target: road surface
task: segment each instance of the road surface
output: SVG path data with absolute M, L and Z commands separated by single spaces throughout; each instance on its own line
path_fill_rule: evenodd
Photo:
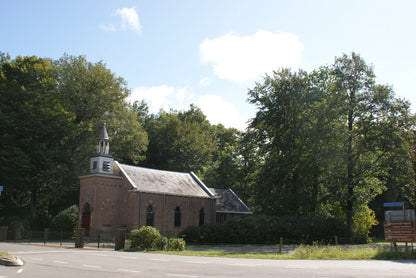
M 323 261 L 301 260 L 278 260 L 246 259 L 211 257 L 200 257 L 158 254 L 138 252 L 122 252 L 98 249 L 94 250 L 48 247 L 7 243 L 0 243 L 0 250 L 8 252 L 21 258 L 26 264 L 22 267 L 12 267 L 0 266 L 0 278 L 11 277 L 40 277 L 44 278 L 51 277 L 65 278 L 70 277 L 162 277 L 166 278 L 233 277 L 245 278 L 262 277 L 312 277 L 316 278 L 333 277 L 387 277 L 391 278 L 402 277 L 416 277 L 416 261 Z

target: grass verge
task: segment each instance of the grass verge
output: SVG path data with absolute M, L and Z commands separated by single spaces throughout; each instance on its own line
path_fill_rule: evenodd
M 333 260 L 416 260 L 416 251 L 397 250 L 381 247 L 376 247 L 332 246 L 309 245 L 305 246 L 301 246 L 297 248 L 290 254 L 246 254 L 217 251 L 195 251 L 187 250 L 179 252 L 169 251 L 151 251 L 158 253 L 192 256 L 223 257 L 259 259 L 284 259 Z

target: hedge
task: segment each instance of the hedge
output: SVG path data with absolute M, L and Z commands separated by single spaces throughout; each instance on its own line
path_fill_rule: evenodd
M 313 242 L 328 243 L 333 243 L 336 235 L 341 243 L 345 237 L 345 225 L 334 219 L 315 216 L 284 216 L 276 217 L 257 215 L 243 217 L 234 217 L 230 219 L 223 224 L 209 224 L 198 227 L 193 226 L 185 229 L 178 235 L 188 243 L 225 244 L 278 244 L 282 236 L 286 243 L 298 243 L 309 244 Z

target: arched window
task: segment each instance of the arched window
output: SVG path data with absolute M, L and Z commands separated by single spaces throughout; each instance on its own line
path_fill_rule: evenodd
M 179 207 L 176 207 L 175 211 L 174 220 L 174 227 L 180 227 L 181 225 L 181 211 Z
M 205 215 L 204 208 L 201 208 L 199 214 L 199 226 L 200 226 L 204 225 L 205 219 Z
M 150 205 L 147 207 L 146 214 L 146 226 L 154 226 L 154 211 L 152 205 Z

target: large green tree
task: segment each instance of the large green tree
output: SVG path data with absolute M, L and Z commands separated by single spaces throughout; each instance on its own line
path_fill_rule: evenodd
M 249 91 L 249 101 L 257 106 L 258 110 L 250 126 L 258 146 L 258 155 L 262 158 L 256 184 L 255 201 L 260 211 L 269 214 L 291 214 L 306 215 L 317 214 L 336 217 L 345 221 L 348 227 L 346 233 L 350 239 L 354 234 L 365 237 L 370 227 L 376 223 L 373 212 L 369 209 L 369 203 L 389 186 L 389 181 L 396 180 L 402 187 L 409 182 L 409 177 L 399 172 L 393 163 L 409 161 L 410 140 L 408 131 L 412 125 L 412 118 L 409 113 L 409 104 L 394 97 L 391 87 L 376 84 L 373 71 L 358 54 L 353 53 L 336 59 L 332 66 L 324 67 L 312 72 L 282 70 L 275 72 L 273 76 L 266 76 L 263 83 L 256 84 L 255 88 Z M 408 166 L 403 172 L 412 172 Z
M 166 112 L 161 110 L 157 115 L 152 115 L 146 120 L 145 127 L 149 137 L 149 144 L 145 160 L 142 165 L 153 168 L 157 168 L 167 170 L 188 172 L 193 171 L 197 173 L 201 173 L 204 167 L 211 162 L 214 143 L 211 131 L 210 124 L 200 109 L 192 105 L 188 110 L 179 112 L 175 111 Z
M 18 57 L 12 60 L 7 54 L 1 54 L 0 67 L 0 116 L 2 131 L 0 135 L 1 152 L 0 166 L 1 182 L 5 187 L 0 208 L 4 215 L 25 217 L 29 215 L 33 222 L 39 216 L 51 217 L 60 210 L 78 202 L 78 176 L 88 171 L 88 159 L 95 151 L 97 136 L 104 123 L 107 124 L 113 148 L 112 152 L 118 161 L 129 163 L 137 163 L 143 159 L 147 144 L 147 135 L 137 118 L 133 107 L 125 103 L 125 99 L 129 92 L 123 79 L 116 76 L 102 63 L 90 63 L 83 57 L 64 56 L 57 61 L 35 57 Z
M 349 56 L 344 55 L 336 59 L 332 69 L 334 80 L 332 91 L 338 97 L 337 108 L 339 112 L 338 122 L 346 124 L 339 127 L 340 141 L 342 148 L 337 159 L 341 162 L 337 170 L 338 175 L 341 182 L 340 187 L 336 190 L 344 193 L 344 207 L 349 238 L 353 237 L 354 219 L 355 214 L 360 212 L 367 207 L 368 203 L 383 192 L 388 186 L 388 182 L 392 177 L 392 161 L 408 161 L 404 166 L 410 173 L 409 159 L 410 142 L 408 136 L 408 131 L 412 125 L 412 119 L 409 114 L 409 104 L 395 97 L 391 87 L 375 84 L 375 76 L 372 69 L 359 55 L 353 53 Z M 401 181 L 407 183 L 410 181 Z
M 34 57 L 18 57 L 13 61 L 3 53 L 0 68 L 0 120 L 2 124 L 0 156 L 0 169 L 1 181 L 5 188 L 4 195 L 5 208 L 8 213 L 13 214 L 13 210 L 21 208 L 29 209 L 30 217 L 35 220 L 38 210 L 44 210 L 49 202 L 53 202 L 57 199 L 52 199 L 53 195 L 67 190 L 61 186 L 68 174 L 66 161 L 71 160 L 71 152 L 67 149 L 68 141 L 67 134 L 71 133 L 70 124 L 75 115 L 65 110 L 59 101 L 54 75 L 55 67 L 52 60 Z

